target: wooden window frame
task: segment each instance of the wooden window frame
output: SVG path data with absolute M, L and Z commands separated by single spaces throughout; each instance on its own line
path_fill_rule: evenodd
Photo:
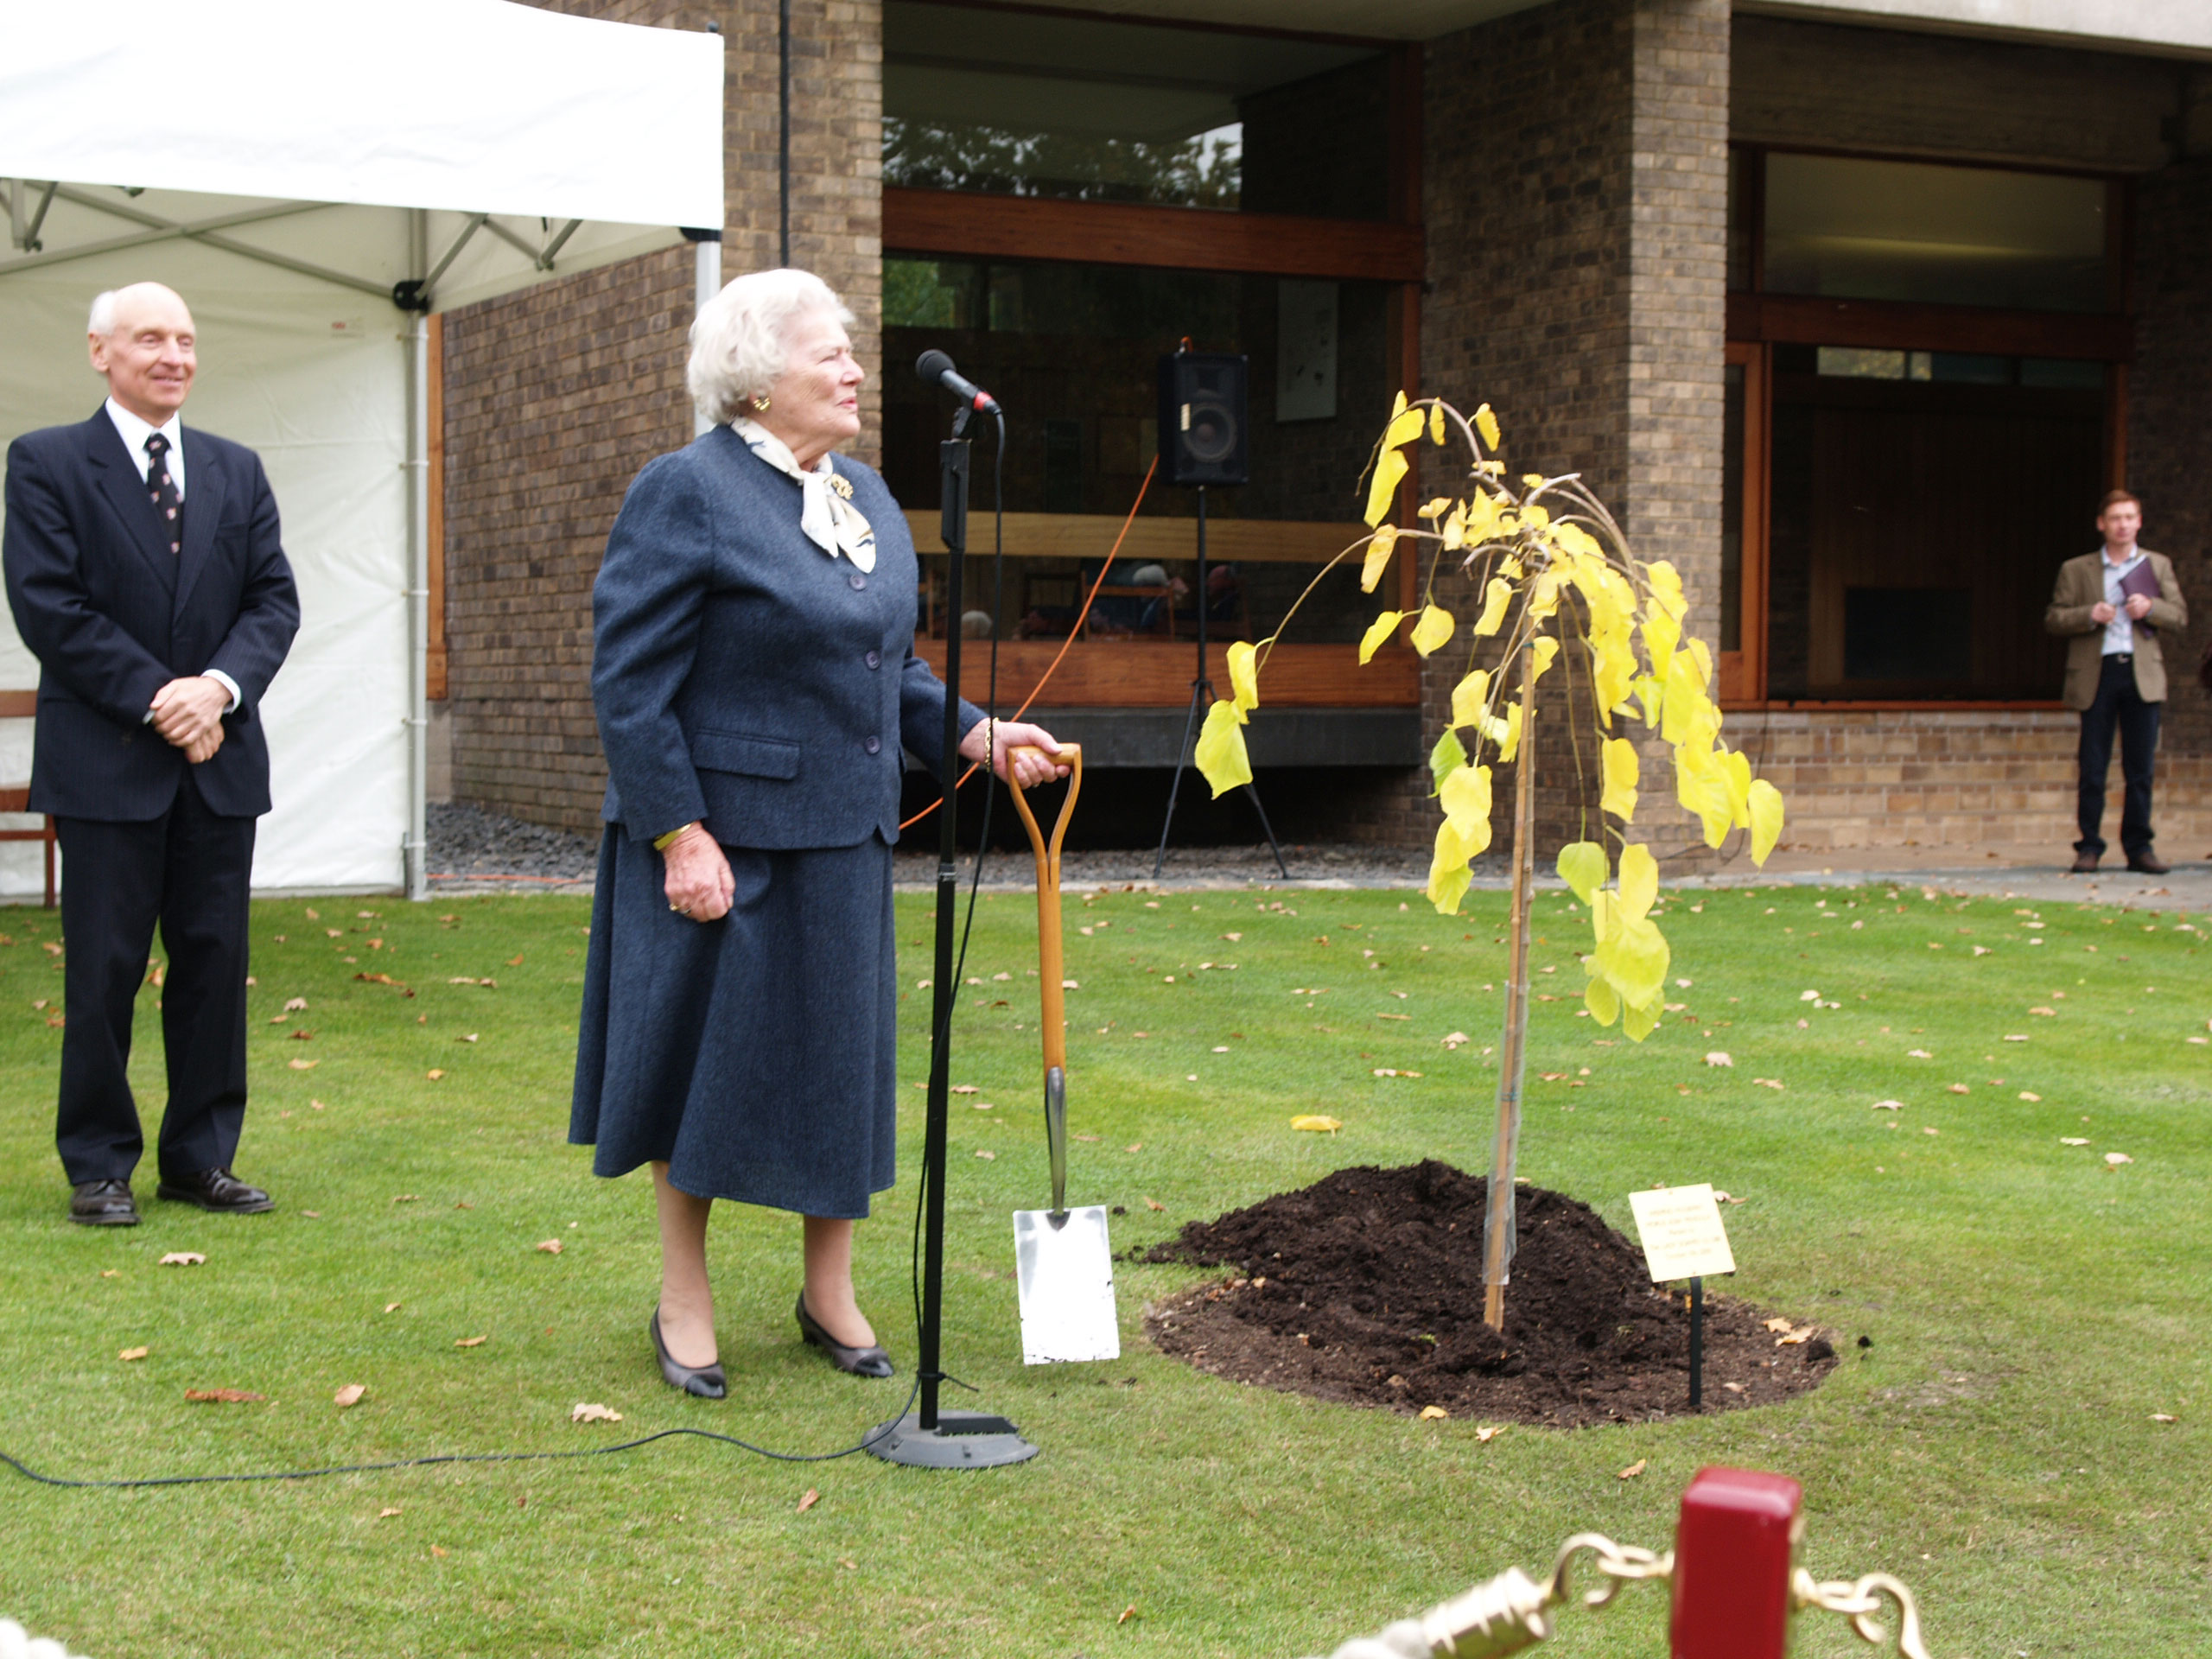
M 1771 353 L 1777 344 L 1858 346 L 1876 349 L 1946 351 L 2101 361 L 2106 365 L 2105 468 L 2113 487 L 2125 487 L 2127 461 L 2126 397 L 2135 323 L 2129 307 L 2134 184 L 2127 176 L 2090 169 L 1812 146 L 1732 144 L 1752 156 L 1745 207 L 1751 226 L 1751 290 L 1731 290 L 1726 296 L 1726 362 L 1745 364 L 1745 501 L 1741 652 L 1719 653 L 1720 702 L 1725 710 L 1834 712 L 2031 712 L 2063 709 L 2062 700 L 1772 699 L 1766 686 L 1770 497 Z M 2023 311 L 1942 304 L 1774 295 L 1764 292 L 1764 201 L 1767 155 L 1799 154 L 2101 179 L 2107 187 L 2108 312 L 2096 313 Z M 1754 380 L 1758 387 L 1758 414 L 1751 408 Z

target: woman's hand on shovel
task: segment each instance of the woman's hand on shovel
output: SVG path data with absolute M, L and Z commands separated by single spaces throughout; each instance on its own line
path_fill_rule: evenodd
M 1071 767 L 1046 758 L 1058 755 L 1062 746 L 1044 728 L 1027 722 L 984 721 L 973 727 L 959 744 L 958 753 L 964 759 L 981 763 L 985 758 L 985 745 L 989 744 L 991 768 L 1001 779 L 1028 788 L 1068 775 Z M 1013 750 L 1042 750 L 1045 753 L 1026 753 L 1008 757 Z

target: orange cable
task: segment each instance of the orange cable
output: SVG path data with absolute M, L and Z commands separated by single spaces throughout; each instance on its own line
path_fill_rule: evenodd
M 1009 719 L 1017 720 L 1030 709 L 1064 659 L 1070 647 L 1079 635 L 1092 605 L 1135 519 L 1156 472 L 1158 457 L 1155 454 L 1122 526 L 1059 650 L 1030 693 Z M 902 832 L 928 816 L 940 804 L 934 800 L 911 818 L 899 824 Z M 976 773 L 981 763 L 972 761 L 956 784 L 956 791 Z M 950 694 L 957 696 L 957 688 L 949 688 Z

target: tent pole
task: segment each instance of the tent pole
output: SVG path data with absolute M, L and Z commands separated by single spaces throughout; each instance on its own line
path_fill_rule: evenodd
M 717 232 L 711 238 L 703 237 L 695 242 L 695 315 L 719 293 L 722 285 L 721 270 L 721 244 Z M 702 415 L 695 414 L 695 435 L 700 435 L 711 429 L 713 424 Z
M 409 770 L 408 826 L 404 845 L 406 896 L 411 902 L 428 899 L 427 846 L 429 591 L 429 333 L 426 314 L 410 314 L 406 336 L 408 574 L 408 741 Z M 427 257 L 425 214 L 410 212 L 410 268 L 421 273 Z

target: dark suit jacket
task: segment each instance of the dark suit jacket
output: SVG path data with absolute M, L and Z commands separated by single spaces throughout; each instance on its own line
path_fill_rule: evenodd
M 6 462 L 4 538 L 0 543 L 8 598 L 18 632 L 41 664 L 29 810 L 108 822 L 147 822 L 167 811 L 189 763 L 144 720 L 154 695 L 168 681 L 218 668 L 238 684 L 240 706 L 225 717 L 225 742 L 195 774 L 201 798 L 219 817 L 254 817 L 269 810 L 268 753 L 258 704 L 284 658 L 299 622 L 299 601 L 280 541 L 277 510 L 257 456 L 248 448 L 187 426 L 181 433 L 186 493 L 181 552 L 175 556 L 123 439 L 103 406 L 87 423 L 29 432 L 10 444 Z
M 918 567 L 906 519 L 878 474 L 841 456 L 832 461 L 876 534 L 876 568 L 864 575 L 843 556 L 832 560 L 799 531 L 802 486 L 756 456 L 727 425 L 647 464 L 632 484 L 615 523 L 594 588 L 594 696 L 610 775 L 603 816 L 644 840 L 699 819 L 721 843 L 766 850 L 855 846 L 877 834 L 896 842 L 903 747 L 934 768 L 941 758 L 945 688 L 912 650 Z M 963 702 L 958 727 L 963 735 L 983 715 Z
M 2105 558 L 2102 550 L 2067 561 L 2060 569 L 2045 620 L 2048 632 L 2069 638 L 2063 696 L 2068 708 L 2085 711 L 2094 702 L 2101 679 L 2105 625 L 2093 620 L 2090 611 L 2105 599 Z M 2140 550 L 2161 590 L 2145 618 L 2133 624 L 2133 671 L 2139 696 L 2145 702 L 2164 702 L 2167 689 L 2159 630 L 2182 631 L 2187 625 L 2187 607 L 2171 561 L 2164 553 Z

